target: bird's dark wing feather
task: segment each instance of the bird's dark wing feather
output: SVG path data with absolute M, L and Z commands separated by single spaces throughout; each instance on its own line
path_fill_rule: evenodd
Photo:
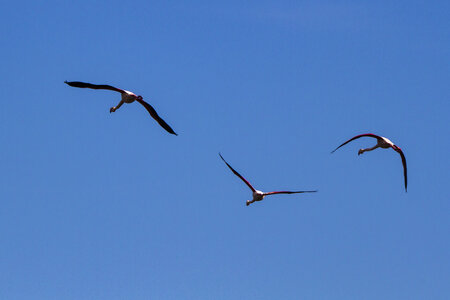
M 395 150 L 400 154 L 402 160 L 404 175 L 404 181 L 405 187 L 405 191 L 407 191 L 407 166 L 406 159 L 401 149 L 397 149 L 399 150 Z
M 256 191 L 250 183 L 242 176 L 229 165 L 225 160 L 219 152 L 219 155 L 221 158 L 226 164 L 235 175 L 239 177 L 242 181 L 244 181 L 249 188 L 254 192 Z
M 281 194 L 287 194 L 304 193 L 308 193 L 317 192 L 317 190 L 313 190 L 315 191 L 276 191 L 264 193 L 264 195 L 268 195 Z
M 377 135 L 369 133 L 365 134 L 361 134 L 354 137 L 348 140 L 339 146 L 330 153 L 334 153 L 336 150 L 350 142 L 356 139 L 363 137 L 372 137 L 378 139 L 382 138 L 381 137 Z
M 124 90 L 108 85 L 98 85 L 87 83 L 75 81 L 71 82 L 65 81 L 65 83 L 69 85 L 69 86 L 81 88 L 101 89 L 116 91 L 116 92 L 123 93 L 124 91 Z
M 143 105 L 153 118 L 168 132 L 172 134 L 177 135 L 171 127 L 162 119 L 159 116 L 153 107 L 149 104 L 143 100 L 138 98 L 136 101 Z

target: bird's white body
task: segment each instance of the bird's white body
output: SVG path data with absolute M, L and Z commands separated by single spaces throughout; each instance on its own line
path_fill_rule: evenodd
M 121 93 L 122 101 L 126 103 L 131 103 L 135 101 L 137 97 L 137 95 L 129 91 L 124 90 L 124 91 L 125 92 Z
M 388 139 L 384 137 L 381 137 L 380 141 L 379 139 L 378 141 L 379 147 L 384 148 L 391 148 L 394 144 L 393 142 Z
M 264 192 L 257 190 L 255 190 L 252 194 L 253 199 L 251 200 L 247 200 L 246 204 L 248 207 L 248 205 L 257 201 L 262 201 L 265 196 Z

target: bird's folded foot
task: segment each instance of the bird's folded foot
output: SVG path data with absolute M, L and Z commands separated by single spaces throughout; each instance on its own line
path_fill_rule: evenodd
M 110 113 L 115 112 L 116 108 L 115 107 L 111 107 L 110 109 Z

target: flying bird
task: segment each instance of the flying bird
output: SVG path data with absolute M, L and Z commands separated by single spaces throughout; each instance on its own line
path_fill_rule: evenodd
M 159 116 L 153 107 L 149 104 L 143 100 L 142 96 L 139 96 L 129 91 L 120 89 L 109 85 L 97 85 L 88 83 L 73 81 L 71 82 L 65 81 L 66 84 L 73 87 L 84 88 L 99 89 L 110 90 L 118 92 L 121 94 L 121 100 L 116 107 L 110 107 L 110 113 L 114 112 L 121 107 L 123 103 L 131 103 L 137 101 L 146 108 L 146 109 L 155 120 L 168 132 L 172 134 L 177 135 L 171 127 L 161 118 Z
M 264 193 L 264 192 L 257 190 L 242 176 L 229 165 L 225 160 L 219 152 L 219 155 L 221 158 L 234 174 L 240 178 L 252 191 L 253 199 L 251 200 L 247 200 L 246 203 L 247 206 L 256 201 L 262 201 L 265 196 L 277 194 L 289 194 L 302 193 L 306 193 L 317 192 L 317 190 L 311 191 L 276 191 Z
M 362 137 L 369 137 L 376 138 L 377 140 L 377 144 L 371 148 L 361 149 L 358 151 L 358 155 L 365 153 L 363 152 L 371 151 L 378 148 L 382 148 L 384 149 L 391 148 L 400 154 L 403 166 L 404 179 L 405 191 L 407 191 L 407 168 L 406 159 L 400 147 L 396 146 L 393 142 L 388 139 L 387 138 L 370 133 L 366 133 L 368 134 L 361 134 L 354 137 L 348 140 L 339 146 L 334 150 L 330 153 L 334 153 L 336 150 L 350 142 L 356 139 L 358 139 Z

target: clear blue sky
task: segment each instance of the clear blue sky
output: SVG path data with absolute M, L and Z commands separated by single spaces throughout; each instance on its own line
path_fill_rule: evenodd
M 0 4 L 1 109 L 0 188 L 0 299 L 450 299 L 450 195 L 449 191 L 450 107 L 450 1 L 277 1 L 227 1 L 217 5 L 207 1 L 9 1 Z M 115 92 L 70 88 L 62 82 L 66 80 L 111 84 L 141 94 L 178 133 L 178 138 L 164 132 L 139 104 L 126 105 L 111 115 L 108 110 L 121 98 Z M 404 192 L 401 159 L 393 150 L 379 150 L 358 156 L 358 148 L 371 146 L 376 142 L 370 138 L 357 140 L 331 155 L 330 151 L 353 135 L 368 132 L 388 137 L 404 150 L 409 168 L 409 193 Z M 244 202 L 251 197 L 249 189 L 219 160 L 218 151 L 260 190 L 319 189 L 317 194 L 278 195 L 247 207 Z

